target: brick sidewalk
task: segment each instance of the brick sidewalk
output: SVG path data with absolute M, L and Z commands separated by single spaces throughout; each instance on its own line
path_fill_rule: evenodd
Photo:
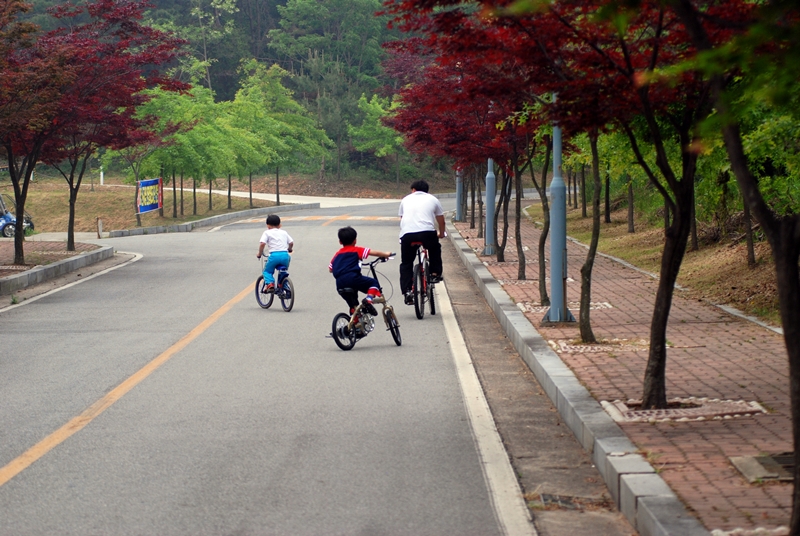
M 667 397 L 757 401 L 770 412 L 754 416 L 716 420 L 627 423 L 619 424 L 673 490 L 708 530 L 752 529 L 762 527 L 772 529 L 790 524 L 792 484 L 780 483 L 749 483 L 731 463 L 729 457 L 784 453 L 792 450 L 787 356 L 782 335 L 731 315 L 706 303 L 687 299 L 676 289 L 668 328 Z M 526 316 L 598 401 L 641 400 L 643 376 L 648 356 L 649 329 L 658 282 L 652 277 L 604 257 L 597 257 L 593 271 L 591 321 L 595 336 L 606 343 L 586 347 L 575 342 L 580 338 L 578 325 L 539 326 L 546 310 L 539 306 L 537 251 L 539 232 L 528 220 L 521 225 L 526 258 L 526 281 L 517 280 L 518 264 L 515 241 L 511 235 L 505 250 L 507 262 L 497 263 L 494 257 L 480 256 L 484 242 L 468 224 L 456 223 L 457 229 Z M 585 261 L 587 249 L 568 241 L 568 307 L 577 319 L 580 293 L 580 268 Z
M 79 254 L 98 249 L 100 246 L 94 244 L 80 243 L 75 244 L 76 251 L 72 252 L 66 251 L 66 241 L 39 241 L 25 240 L 24 250 L 26 266 L 14 266 L 14 240 L 0 240 L 0 277 L 18 274 L 22 271 L 32 268 L 36 265 L 43 265 L 72 257 Z

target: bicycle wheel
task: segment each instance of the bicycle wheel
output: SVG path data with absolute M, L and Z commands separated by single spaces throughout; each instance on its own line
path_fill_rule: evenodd
M 399 324 L 397 320 L 396 316 L 392 308 L 387 307 L 384 311 L 385 318 L 392 336 L 397 346 L 401 346 L 402 342 L 401 335 L 399 329 Z
M 435 315 L 436 311 L 434 291 L 434 286 L 431 282 L 431 278 L 429 264 L 426 260 L 424 265 L 425 279 L 426 283 L 427 299 L 429 303 L 430 313 L 431 315 Z
M 355 344 L 356 340 L 355 332 L 348 329 L 348 325 L 350 321 L 350 316 L 345 313 L 339 313 L 334 317 L 332 325 L 332 335 L 334 340 L 339 348 L 346 351 L 352 349 Z
M 423 319 L 425 311 L 425 302 L 426 296 L 424 275 L 421 264 L 417 264 L 414 268 L 413 279 L 413 287 L 412 287 L 415 312 L 418 319 Z
M 280 298 L 283 309 L 287 312 L 291 311 L 293 307 L 295 298 L 295 294 L 293 284 L 290 278 L 286 277 L 283 282 L 281 286 L 281 293 Z
M 263 280 L 263 275 L 257 279 L 255 287 L 255 293 L 256 299 L 261 308 L 267 309 L 271 306 L 274 298 L 274 293 L 263 293 L 262 289 L 264 285 Z

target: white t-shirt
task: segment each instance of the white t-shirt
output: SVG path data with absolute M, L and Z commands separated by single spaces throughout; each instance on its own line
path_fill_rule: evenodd
M 268 227 L 263 233 L 259 242 L 266 244 L 265 249 L 270 252 L 283 251 L 288 251 L 289 245 L 293 240 L 287 232 L 279 228 L 275 228 L 269 229 Z
M 400 230 L 400 236 L 410 233 L 425 231 L 438 231 L 436 220 L 436 216 L 441 216 L 444 214 L 442 206 L 439 200 L 434 196 L 425 192 L 415 191 L 403 198 L 400 204 L 399 211 L 399 216 L 401 217 Z

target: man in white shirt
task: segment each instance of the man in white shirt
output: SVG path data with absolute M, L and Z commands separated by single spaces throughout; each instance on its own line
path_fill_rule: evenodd
M 413 304 L 412 284 L 413 278 L 413 264 L 415 259 L 416 247 L 411 244 L 419 241 L 428 250 L 431 274 L 434 282 L 439 282 L 442 278 L 442 269 L 441 246 L 438 239 L 445 237 L 445 223 L 443 210 L 440 202 L 436 197 L 428 193 L 429 185 L 425 180 L 417 180 L 411 186 L 411 193 L 403 198 L 399 206 L 401 253 L 400 276 L 400 287 L 405 297 L 405 304 Z

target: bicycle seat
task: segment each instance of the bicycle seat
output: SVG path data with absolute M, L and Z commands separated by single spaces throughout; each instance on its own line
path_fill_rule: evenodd
M 422 246 L 424 245 L 423 242 L 417 241 L 409 243 L 412 246 Z

